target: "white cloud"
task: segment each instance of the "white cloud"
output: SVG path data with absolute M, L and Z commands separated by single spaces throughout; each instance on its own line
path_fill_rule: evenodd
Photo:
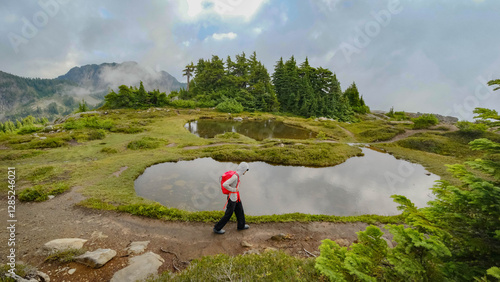
M 213 39 L 218 40 L 222 40 L 227 39 L 231 40 L 236 38 L 237 36 L 237 34 L 233 32 L 228 32 L 230 33 L 214 33 L 212 36 Z
M 262 33 L 263 29 L 258 27 L 254 28 L 253 28 L 252 32 L 253 31 L 255 35 L 258 35 Z
M 216 14 L 223 17 L 236 18 L 243 18 L 247 21 L 253 17 L 259 9 L 267 0 L 254 0 L 250 1 L 236 0 L 186 0 L 186 4 L 180 4 L 181 14 L 184 14 L 184 18 L 195 20 L 202 16 L 212 14 Z

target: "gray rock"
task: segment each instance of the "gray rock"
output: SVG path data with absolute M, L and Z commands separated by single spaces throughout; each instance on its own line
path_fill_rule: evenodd
M 49 125 L 45 127 L 44 130 L 45 132 L 49 132 L 54 130 L 54 129 L 52 125 Z
M 125 249 L 127 250 L 129 255 L 132 254 L 139 254 L 145 251 L 145 250 L 150 242 L 151 241 L 138 241 L 134 242 L 131 242 L 129 246 Z
M 116 272 L 111 279 L 110 282 L 133 282 L 145 279 L 152 274 L 157 274 L 159 267 L 163 264 L 164 260 L 157 254 L 150 252 L 144 254 L 139 256 L 133 257 L 129 260 L 129 266 L 126 267 Z
M 48 199 L 50 200 L 56 197 L 53 195 L 48 195 Z
M 245 241 L 242 241 L 241 244 L 242 247 L 252 247 L 253 245 Z
M 278 251 L 278 249 L 273 247 L 268 247 L 264 249 L 264 252 L 271 252 Z
M 118 254 L 114 250 L 110 249 L 98 249 L 90 253 L 89 251 L 82 255 L 75 257 L 76 262 L 78 262 L 93 268 L 100 268 L 114 257 Z
M 39 137 L 40 140 L 44 140 L 48 138 L 47 137 Z
M 44 282 L 50 282 L 50 277 L 46 274 L 40 271 L 38 271 L 37 270 L 36 275 L 41 278 L 40 280 Z
M 73 274 L 76 272 L 76 269 L 70 269 L 68 272 L 68 274 L 72 275 Z
M 61 251 L 69 249 L 81 249 L 86 241 L 88 240 L 76 238 L 65 238 L 61 239 L 56 239 L 46 243 L 43 247 L 43 250 L 50 253 Z
M 241 117 L 236 117 L 232 120 L 239 121 L 243 121 L 243 118 Z

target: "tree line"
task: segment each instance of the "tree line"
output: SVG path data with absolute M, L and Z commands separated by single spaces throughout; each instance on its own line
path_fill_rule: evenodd
M 139 88 L 133 86 L 127 87 L 129 86 L 123 85 L 119 86 L 118 93 L 113 90 L 105 96 L 104 108 L 132 108 L 136 109 L 140 108 L 159 107 L 165 106 L 168 102 L 165 92 L 161 92 L 158 90 L 146 91 L 141 80 Z
M 186 89 L 171 92 L 170 97 L 193 101 L 202 106 L 215 106 L 223 103 L 249 111 L 280 112 L 289 113 L 306 117 L 316 117 L 323 116 L 345 121 L 349 120 L 356 113 L 365 113 L 370 112 L 354 83 L 343 92 L 336 75 L 329 70 L 321 67 L 315 68 L 310 66 L 307 58 L 299 67 L 293 56 L 285 62 L 281 59 L 276 63 L 272 77 L 263 64 L 258 60 L 255 51 L 248 59 L 244 52 L 235 56 L 234 61 L 229 55 L 225 61 L 214 54 L 210 60 L 200 59 L 196 65 L 192 63 L 186 66 L 183 73 L 188 79 L 188 85 Z

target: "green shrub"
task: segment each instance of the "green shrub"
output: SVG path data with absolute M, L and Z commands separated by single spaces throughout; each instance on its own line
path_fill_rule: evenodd
M 44 201 L 48 199 L 48 195 L 44 190 L 42 186 L 35 186 L 31 188 L 27 188 L 23 190 L 19 193 L 18 198 L 21 201 L 26 202 L 35 201 L 39 202 L 40 201 Z
M 105 147 L 101 149 L 101 152 L 103 153 L 114 154 L 119 152 L 116 149 L 107 147 Z
M 79 119 L 74 119 L 72 118 L 67 120 L 63 125 L 64 129 L 68 130 L 88 128 L 99 129 L 104 129 L 109 130 L 113 128 L 115 126 L 113 121 L 109 119 L 102 119 L 98 116 L 86 116 L 88 117 L 83 117 Z
M 32 133 L 41 131 L 44 128 L 33 126 L 35 125 L 27 125 L 22 127 L 18 130 L 17 134 L 23 135 L 26 134 L 30 134 Z
M 328 137 L 325 132 L 321 131 L 320 131 L 316 137 L 319 140 L 327 140 L 328 138 Z
M 195 101 L 191 100 L 184 100 L 178 99 L 180 100 L 171 101 L 169 104 L 174 107 L 177 108 L 189 108 L 193 109 L 197 107 L 197 103 Z
M 239 113 L 243 111 L 244 109 L 244 107 L 238 102 L 234 99 L 226 99 L 226 100 L 220 103 L 216 106 L 216 109 L 221 112 L 234 113 Z
M 136 150 L 141 149 L 154 149 L 159 147 L 163 144 L 167 142 L 166 141 L 162 139 L 149 137 L 143 137 L 142 139 L 130 142 L 127 146 L 128 149 Z
M 99 129 L 95 130 L 91 130 L 91 131 L 87 133 L 88 137 L 87 139 L 90 140 L 100 140 L 104 139 L 106 135 L 106 131 L 102 129 Z
M 414 121 L 413 129 L 425 129 L 430 127 L 439 123 L 439 121 L 435 115 L 431 114 L 423 114 L 422 116 L 412 119 L 413 123 Z
M 48 138 L 50 139 L 40 140 L 32 142 L 31 148 L 57 148 L 66 145 L 66 142 L 63 140 L 59 138 Z
M 459 129 L 459 133 L 462 135 L 474 138 L 480 137 L 483 133 L 487 131 L 488 127 L 486 124 L 478 123 L 474 123 L 466 121 L 460 121 L 456 123 L 456 125 Z

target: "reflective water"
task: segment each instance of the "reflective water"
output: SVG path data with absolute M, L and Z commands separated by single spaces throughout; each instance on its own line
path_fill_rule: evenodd
M 254 139 L 261 141 L 268 138 L 300 139 L 316 138 L 316 133 L 303 128 L 293 126 L 272 120 L 258 121 L 249 121 L 219 120 L 202 120 L 204 119 L 185 123 L 185 128 L 199 137 L 206 138 L 213 138 L 215 135 L 227 132 L 236 132 Z
M 365 214 L 393 215 L 400 214 L 390 196 L 394 194 L 404 195 L 414 202 L 417 207 L 423 207 L 433 198 L 430 190 L 438 176 L 427 172 L 423 166 L 396 159 L 391 155 L 364 148 L 365 157 L 354 157 L 339 165 L 333 167 L 319 168 L 284 166 L 274 166 L 261 162 L 249 162 L 250 170 L 241 178 L 240 193 L 246 214 L 253 215 L 281 214 L 294 212 L 345 216 Z M 192 211 L 213 210 L 222 210 L 226 200 L 221 191 L 218 179 L 226 170 L 236 170 L 237 164 L 218 162 L 210 158 L 202 158 L 191 161 L 180 161 L 176 163 L 166 163 L 150 166 L 135 182 L 135 189 L 139 196 L 154 200 L 164 205 Z

